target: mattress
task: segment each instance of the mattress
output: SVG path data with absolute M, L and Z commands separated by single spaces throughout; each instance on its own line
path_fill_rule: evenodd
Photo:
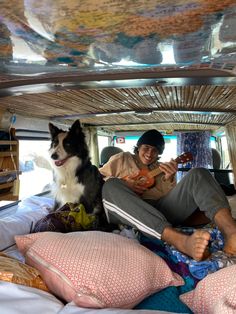
M 0 281 L 0 314 L 38 314 L 47 313 L 52 314 L 56 313 L 63 314 L 131 314 L 192 313 L 236 313 L 236 294 L 236 276 L 231 275 L 236 272 L 236 265 L 232 264 L 225 265 L 226 267 L 213 273 L 206 274 L 205 278 L 199 279 L 194 278 L 184 264 L 174 259 L 172 264 L 167 252 L 164 251 L 163 244 L 157 241 L 148 239 L 143 236 L 140 243 L 163 258 L 171 269 L 182 276 L 186 285 L 179 287 L 169 287 L 152 295 L 139 304 L 136 308 L 131 310 L 121 309 L 91 309 L 79 307 L 72 302 L 65 304 L 51 293 L 38 289 L 9 282 Z M 16 209 L 11 214 L 5 215 L 1 212 L 0 219 L 0 250 L 24 263 L 24 257 L 17 249 L 14 238 L 15 235 L 22 235 L 30 233 L 33 229 L 36 222 L 47 214 L 49 209 L 53 206 L 53 200 L 49 198 L 33 196 L 19 203 Z M 225 283 L 231 282 L 230 286 Z

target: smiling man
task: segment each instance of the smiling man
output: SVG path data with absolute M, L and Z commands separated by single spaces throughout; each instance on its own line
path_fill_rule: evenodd
M 224 193 L 219 185 L 207 169 L 199 168 L 195 168 L 189 171 L 185 177 L 177 184 L 175 177 L 177 170 L 177 162 L 171 158 L 169 162 L 161 163 L 158 162 L 159 156 L 163 153 L 165 145 L 164 139 L 161 133 L 154 129 L 145 132 L 141 137 L 140 137 L 134 150 L 134 154 L 127 152 L 123 152 L 112 156 L 109 160 L 103 167 L 99 169 L 106 182 L 103 187 L 103 203 L 109 222 L 117 224 L 118 223 L 129 225 L 137 229 L 148 236 L 161 239 L 171 245 L 173 245 L 180 251 L 196 260 L 203 260 L 208 255 L 208 245 L 210 238 L 210 234 L 204 230 L 197 230 L 191 235 L 185 234 L 175 229 L 176 226 L 183 225 L 185 221 L 198 211 L 205 217 L 205 221 L 214 221 L 224 235 L 225 241 L 224 251 L 232 255 L 236 255 L 236 224 L 231 215 L 230 206 Z M 151 186 L 147 184 L 149 177 L 155 168 L 159 168 Z

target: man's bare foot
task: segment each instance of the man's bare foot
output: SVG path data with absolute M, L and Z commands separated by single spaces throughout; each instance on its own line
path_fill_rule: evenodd
M 229 209 L 225 208 L 221 208 L 216 214 L 214 218 L 214 220 L 219 229 L 222 233 L 224 237 L 225 241 L 224 249 L 223 249 L 225 253 L 230 254 L 228 255 L 236 256 L 236 222 L 233 218 L 231 213 Z
M 199 261 L 203 260 L 209 257 L 210 255 L 208 248 L 208 244 L 210 239 L 210 235 L 207 231 L 201 230 L 196 230 L 194 233 L 186 238 L 183 248 L 183 252 L 193 258 L 194 260 Z
M 225 239 L 224 252 L 232 256 L 236 256 L 236 233 L 234 233 L 230 235 L 225 237 Z
M 166 241 L 169 244 L 175 246 L 176 249 L 185 254 L 198 261 L 204 260 L 210 256 L 208 249 L 208 244 L 210 239 L 210 235 L 207 231 L 201 230 L 197 230 L 191 235 L 187 235 L 176 230 L 171 227 L 166 227 L 163 232 L 162 235 L 162 240 Z

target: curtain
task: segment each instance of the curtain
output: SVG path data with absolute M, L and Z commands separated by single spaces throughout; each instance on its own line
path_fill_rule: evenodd
M 89 148 L 89 151 L 91 159 L 92 164 L 97 165 L 95 166 L 99 167 L 99 155 L 98 144 L 97 133 L 97 129 L 94 127 L 83 127 L 84 131 L 85 129 L 87 143 Z
M 227 125 L 225 128 L 227 141 L 229 153 L 229 155 L 232 166 L 234 177 L 234 184 L 236 188 L 236 125 Z
M 181 132 L 177 133 L 177 154 L 179 155 L 183 153 L 184 152 L 191 152 L 193 156 L 193 161 L 187 163 L 183 165 L 183 168 L 201 167 L 208 168 L 212 168 L 212 154 L 210 144 L 210 140 L 211 136 L 210 132 L 206 131 L 201 131 L 203 132 Z M 187 173 L 182 173 L 178 178 L 180 178 Z

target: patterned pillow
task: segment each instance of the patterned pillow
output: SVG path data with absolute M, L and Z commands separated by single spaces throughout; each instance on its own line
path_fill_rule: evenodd
M 188 305 L 191 310 L 196 314 L 209 313 L 213 313 L 217 314 L 222 313 L 226 313 L 230 314 L 236 313 L 236 265 L 232 265 L 207 276 L 201 281 L 197 285 L 195 289 L 191 291 L 180 296 L 180 298 L 184 303 Z
M 131 308 L 153 293 L 172 285 L 176 286 L 184 284 L 182 278 L 170 270 L 165 261 L 135 241 L 115 234 L 96 231 L 84 231 L 64 234 L 53 232 L 44 232 L 15 237 L 18 248 L 25 256 L 28 264 L 38 269 L 50 290 L 50 291 L 68 302 L 73 301 L 79 306 L 83 307 L 102 308 L 108 307 Z

